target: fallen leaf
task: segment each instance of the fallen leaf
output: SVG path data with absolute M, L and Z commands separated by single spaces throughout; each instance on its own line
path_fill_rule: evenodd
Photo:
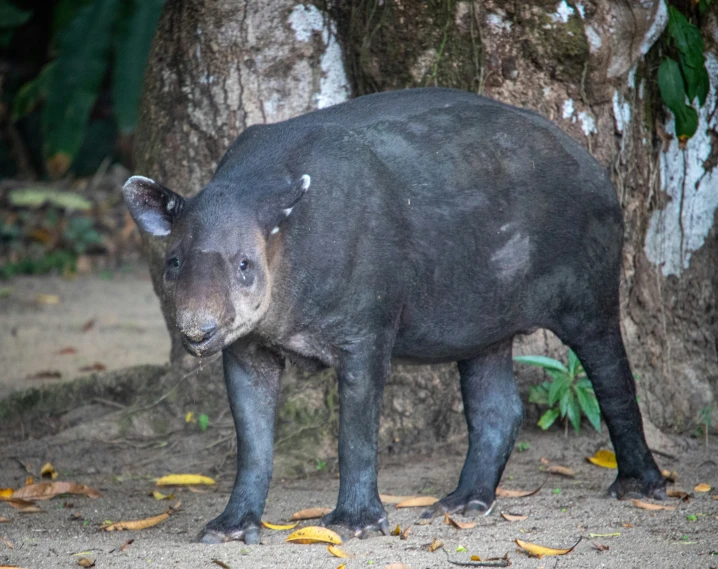
M 99 362 L 94 362 L 93 364 L 85 366 L 78 368 L 78 371 L 85 372 L 98 372 L 106 370 L 106 366 Z
M 392 495 L 380 494 L 379 497 L 381 502 L 387 504 L 396 504 L 409 499 L 413 498 L 413 496 L 404 496 Z
M 690 494 L 682 490 L 678 489 L 668 489 L 666 492 L 669 497 L 677 498 L 683 501 L 687 502 L 690 498 Z
M 4 536 L 2 538 L 8 548 L 13 549 L 14 549 L 14 543 L 8 538 Z
M 59 304 L 60 300 L 58 295 L 52 294 L 39 294 L 35 296 L 35 301 L 40 304 L 53 305 Z
M 631 500 L 635 507 L 647 510 L 657 511 L 660 510 L 674 510 L 677 508 L 674 506 L 669 506 L 649 503 L 636 499 Z
M 412 568 L 408 565 L 403 563 L 397 562 L 398 563 L 393 563 L 386 565 L 385 569 L 410 569 Z
M 592 457 L 587 457 L 586 459 L 593 464 L 600 467 L 612 469 L 616 469 L 617 465 L 616 458 L 614 452 L 606 449 L 602 449 L 597 451 Z
M 70 509 L 74 508 L 74 503 L 64 501 L 62 507 L 66 509 Z
M 693 490 L 697 492 L 704 493 L 708 492 L 712 489 L 711 486 L 705 483 L 699 483 Z
M 174 500 L 175 496 L 175 494 L 174 493 L 167 495 L 162 493 L 158 491 L 154 491 L 150 494 L 156 499 L 154 500 Z
M 9 523 L 11 522 L 10 519 L 6 518 L 7 517 L 0 516 L 0 523 Z
M 81 557 L 77 559 L 77 564 L 82 567 L 86 568 L 93 567 L 95 566 L 95 562 L 93 559 L 86 557 Z
M 197 474 L 171 474 L 162 477 L 156 481 L 157 486 L 170 486 L 193 485 L 213 485 L 217 483 L 212 478 Z
M 506 520 L 510 522 L 521 521 L 528 519 L 528 515 L 518 514 L 507 513 L 501 512 L 501 516 Z
M 552 474 L 555 474 L 571 478 L 575 478 L 575 474 L 573 470 L 567 467 L 562 466 L 558 465 L 550 465 L 546 471 Z
M 42 466 L 41 471 L 41 478 L 49 478 L 53 480 L 57 478 L 58 474 L 53 466 L 49 461 Z
M 443 542 L 438 540 L 435 538 L 429 546 L 428 551 L 433 553 L 434 552 L 444 546 Z
M 140 530 L 155 526 L 169 518 L 169 513 L 162 513 L 162 514 L 152 517 L 140 520 L 130 521 L 122 521 L 102 526 L 100 529 L 108 532 L 112 531 L 135 530 Z
M 609 546 L 596 542 L 592 542 L 592 546 L 597 550 L 602 551 L 607 551 L 611 548 Z
M 59 494 L 76 494 L 85 495 L 91 498 L 97 498 L 101 497 L 100 492 L 85 485 L 69 482 L 41 482 L 43 483 L 32 484 L 19 489 L 14 492 L 13 498 L 37 500 L 45 500 L 50 499 Z
M 407 526 L 401 534 L 400 539 L 403 540 L 407 540 L 408 538 L 409 533 L 411 529 L 411 526 Z
M 540 460 L 541 463 L 545 465 L 548 465 L 550 462 L 547 458 L 543 457 Z
M 96 321 L 94 318 L 88 320 L 83 324 L 82 329 L 83 332 L 87 332 L 92 329 L 95 325 Z
M 563 549 L 559 549 L 547 547 L 517 539 L 514 542 L 522 549 L 529 553 L 529 555 L 541 558 L 545 556 L 555 556 L 564 555 L 571 552 L 580 542 L 582 538 L 580 537 L 575 544 L 569 548 Z
M 339 545 L 342 544 L 342 539 L 337 533 L 327 528 L 316 526 L 309 526 L 295 531 L 286 538 L 287 542 L 302 544 L 321 543 L 327 543 L 335 545 Z
M 476 523 L 475 521 L 469 522 L 464 522 L 458 521 L 452 518 L 447 514 L 445 514 L 445 523 L 454 527 L 457 529 L 471 529 L 475 527 Z
M 75 354 L 77 353 L 77 349 L 73 347 L 69 346 L 63 348 L 56 352 L 57 355 L 68 355 Z
M 501 487 L 496 487 L 496 496 L 506 498 L 519 498 L 531 496 L 539 492 L 543 485 L 538 488 L 534 490 L 524 491 L 526 490 L 519 490 L 505 489 Z
M 10 488 L 0 488 L 0 499 L 7 498 L 11 497 L 14 493 L 14 489 Z
M 268 529 L 278 531 L 282 531 L 294 529 L 298 524 L 298 522 L 293 523 L 289 524 L 273 524 L 268 522 L 262 521 L 262 526 Z
M 26 477 L 25 486 L 29 486 L 33 484 L 34 484 L 34 479 L 32 475 Z
M 6 502 L 12 507 L 26 513 L 35 513 L 41 511 L 43 511 L 32 502 L 21 499 L 16 498 L 12 498 L 3 498 L 2 501 Z
M 82 520 L 84 519 L 81 513 L 79 512 L 73 512 L 72 514 L 71 512 L 70 518 L 73 520 Z
M 714 496 L 713 495 L 712 500 L 718 500 L 718 495 Z
M 0 569 L 23 569 L 18 566 L 6 565 L 0 565 Z
M 425 507 L 430 506 L 438 502 L 437 498 L 426 496 L 416 496 L 401 501 L 395 504 L 395 508 L 399 509 L 402 508 L 421 507 Z
M 678 473 L 675 471 L 670 471 L 666 469 L 665 469 L 663 470 L 662 471 L 662 476 L 666 479 L 673 483 L 675 483 L 678 477 Z
M 351 556 L 342 550 L 340 548 L 333 545 L 329 545 L 327 548 L 330 554 L 331 554 L 335 557 L 340 558 L 350 558 Z
M 341 564 L 336 568 L 339 569 L 345 569 L 347 564 L 343 563 Z
M 62 377 L 62 373 L 56 370 L 44 370 L 28 376 L 25 378 L 29 380 L 50 379 L 58 379 Z
M 620 532 L 614 532 L 612 533 L 589 533 L 589 537 L 593 538 L 598 537 L 620 537 Z
M 124 552 L 133 542 L 134 544 L 134 539 L 129 539 L 120 547 L 119 551 L 122 552 Z
M 298 521 L 314 519 L 320 518 L 328 514 L 332 511 L 331 508 L 308 508 L 294 513 L 289 520 L 294 521 Z
M 231 567 L 227 564 L 218 559 L 214 558 L 211 558 L 212 562 L 221 567 L 224 569 L 231 569 Z
M 401 529 L 399 525 L 397 525 L 395 529 L 390 532 L 390 535 L 395 536 L 399 536 L 401 533 Z
M 624 528 L 632 528 L 635 526 L 631 523 L 626 523 L 622 524 Z

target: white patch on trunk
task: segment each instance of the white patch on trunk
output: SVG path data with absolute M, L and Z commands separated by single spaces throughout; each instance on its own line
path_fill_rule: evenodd
M 570 17 L 575 14 L 574 8 L 569 5 L 565 0 L 561 0 L 556 8 L 556 12 L 550 15 L 552 22 L 557 23 L 567 23 Z
M 692 253 L 701 248 L 713 225 L 715 212 L 718 207 L 718 168 L 708 171 L 704 170 L 703 164 L 712 151 L 712 140 L 708 131 L 718 129 L 718 57 L 706 52 L 706 64 L 709 74 L 711 86 L 704 106 L 698 110 L 699 122 L 697 133 L 688 141 L 686 150 L 679 149 L 677 138 L 672 138 L 667 152 L 660 154 L 661 189 L 671 198 L 665 208 L 652 213 L 645 239 L 644 250 L 649 262 L 661 267 L 663 275 L 680 275 L 682 271 L 689 268 Z M 667 132 L 674 133 L 675 123 L 672 113 L 668 112 L 669 119 L 664 127 Z
M 586 136 L 597 133 L 596 123 L 594 118 L 586 112 L 582 111 L 578 113 L 578 119 L 581 125 L 583 131 Z
M 653 22 L 651 26 L 644 37 L 640 47 L 640 51 L 641 55 L 645 55 L 653 45 L 665 28 L 668 22 L 668 10 L 664 0 L 659 0 L 659 4 L 656 10 Z
M 565 119 L 570 119 L 574 112 L 574 104 L 573 100 L 569 98 L 563 103 L 562 110 L 562 117 Z
M 597 53 L 601 49 L 602 45 L 602 40 L 600 35 L 592 25 L 586 25 L 584 29 L 587 41 L 589 45 L 589 49 L 592 54 Z
M 486 17 L 487 24 L 499 30 L 506 31 L 510 31 L 512 26 L 511 22 L 504 19 L 504 15 L 501 15 L 493 13 L 489 13 Z
M 613 108 L 616 130 L 617 132 L 622 134 L 630 122 L 631 114 L 630 104 L 624 100 L 618 90 L 614 90 L 613 101 Z

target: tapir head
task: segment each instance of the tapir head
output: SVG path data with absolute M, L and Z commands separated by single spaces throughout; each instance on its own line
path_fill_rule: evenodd
M 214 181 L 195 197 L 186 199 L 148 178 L 137 176 L 130 178 L 123 187 L 124 199 L 129 212 L 141 230 L 155 236 L 167 236 L 167 242 L 162 286 L 174 313 L 170 315 L 181 333 L 186 349 L 194 356 L 207 356 L 220 350 L 254 330 L 267 312 L 271 298 L 272 283 L 267 254 L 267 242 L 309 187 L 310 177 L 305 175 L 298 179 L 281 181 L 268 191 L 239 194 L 230 187 Z

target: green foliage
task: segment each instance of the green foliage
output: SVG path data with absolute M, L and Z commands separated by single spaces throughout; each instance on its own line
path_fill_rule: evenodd
M 524 452 L 530 449 L 530 445 L 528 442 L 524 441 L 522 442 L 518 442 L 516 446 L 516 450 L 519 452 Z
M 53 21 L 55 58 L 43 68 L 39 75 L 22 87 L 15 96 L 12 107 L 12 119 L 17 120 L 27 115 L 43 101 L 42 123 L 43 153 L 49 174 L 54 177 L 62 175 L 69 168 L 82 145 L 91 113 L 110 67 L 115 118 L 121 134 L 131 134 L 136 127 L 142 79 L 151 43 L 164 0 L 60 0 L 55 7 Z
M 14 34 L 15 29 L 26 23 L 32 17 L 32 12 L 19 9 L 9 0 L 0 0 L 0 47 L 7 47 L 10 43 Z
M 697 98 L 699 107 L 704 104 L 709 90 L 710 82 L 705 63 L 703 39 L 699 29 L 674 7 L 669 5 L 668 39 L 678 55 L 678 61 L 669 56 L 664 57 L 658 72 L 658 84 L 663 101 L 675 116 L 675 131 L 682 146 L 697 130 L 699 119 L 693 101 Z M 712 0 L 700 0 L 699 11 L 703 13 Z
M 327 462 L 328 461 L 317 458 L 316 461 L 316 470 L 319 471 L 326 471 L 327 469 Z
M 538 424 L 544 430 L 549 428 L 559 417 L 572 424 L 576 432 L 580 432 L 581 416 L 585 415 L 596 430 L 600 432 L 600 410 L 590 382 L 586 376 L 579 360 L 573 351 L 569 349 L 567 366 L 555 359 L 542 356 L 518 356 L 514 358 L 517 362 L 542 368 L 553 380 L 549 382 L 544 382 L 540 385 L 531 387 L 529 398 L 530 402 L 550 407 L 541 417 Z
M 209 423 L 209 418 L 207 414 L 201 413 L 198 417 L 198 425 L 201 431 L 204 432 L 207 430 Z

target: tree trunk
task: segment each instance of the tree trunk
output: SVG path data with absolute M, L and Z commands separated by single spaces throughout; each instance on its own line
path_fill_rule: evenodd
M 347 97 L 382 90 L 428 85 L 451 86 L 483 94 L 536 111 L 552 119 L 610 169 L 625 211 L 626 227 L 622 292 L 624 335 L 638 382 L 643 413 L 660 426 L 692 426 L 700 409 L 713 405 L 718 389 L 718 320 L 717 316 L 718 252 L 714 215 L 718 205 L 718 114 L 717 110 L 718 62 L 715 56 L 718 31 L 716 2 L 702 21 L 712 91 L 700 113 L 699 131 L 684 150 L 666 136 L 674 127 L 657 94 L 656 72 L 661 55 L 657 42 L 668 20 L 664 0 L 629 2 L 615 0 L 472 1 L 338 0 L 332 3 L 302 3 L 290 0 L 247 0 L 239 5 L 228 0 L 169 0 L 160 23 L 147 74 L 137 152 L 138 173 L 153 177 L 187 196 L 200 190 L 231 140 L 250 124 L 276 121 L 340 101 Z M 384 402 L 382 438 L 385 444 L 448 439 L 464 431 L 460 400 L 453 366 L 434 366 L 426 368 L 395 368 Z M 565 354 L 551 333 L 541 332 L 517 341 L 517 352 Z M 162 242 L 147 243 L 153 275 L 157 284 Z M 523 393 L 538 376 L 521 371 Z M 323 402 L 335 405 L 325 382 L 320 382 Z M 180 357 L 181 347 L 173 341 L 173 358 Z

